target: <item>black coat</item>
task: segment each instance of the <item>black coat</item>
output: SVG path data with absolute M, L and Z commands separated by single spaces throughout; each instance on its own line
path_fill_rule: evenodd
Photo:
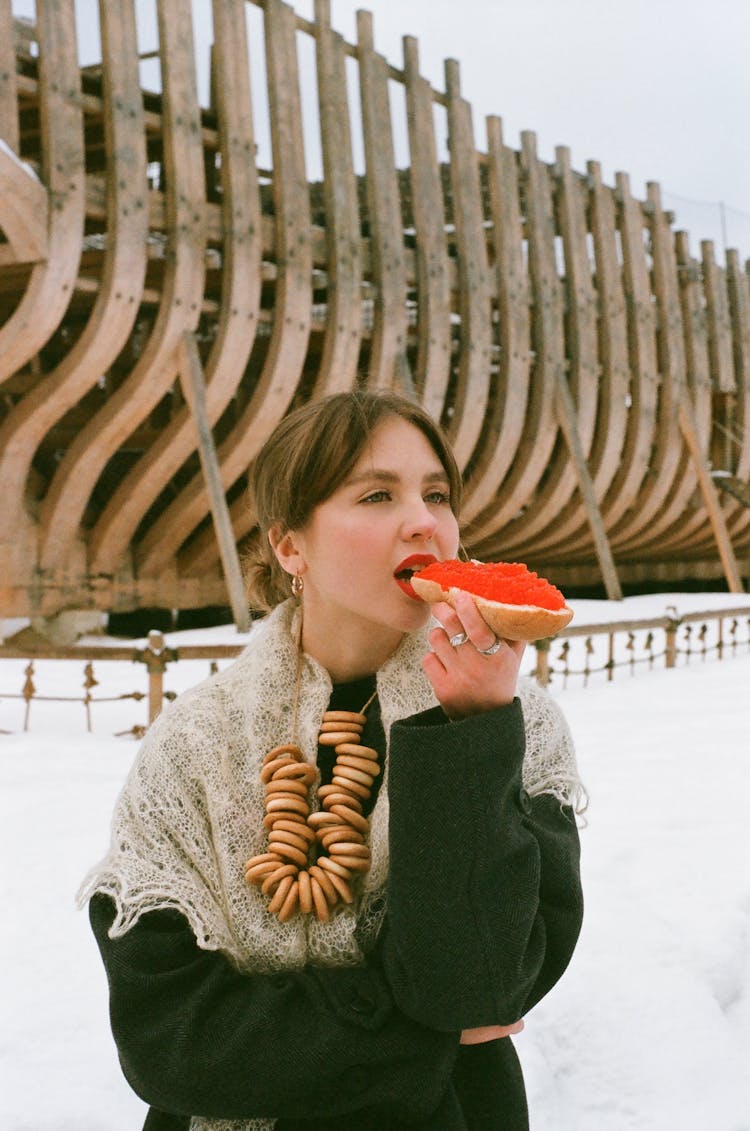
M 227 1119 L 276 1117 L 278 1131 L 524 1131 L 528 1126 L 523 1079 L 510 1038 L 475 1046 L 458 1046 L 461 1029 L 511 1023 L 528 1012 L 560 977 L 570 959 L 582 922 L 578 837 L 573 813 L 548 794 L 531 799 L 520 784 L 525 730 L 518 700 L 511 706 L 458 722 L 448 722 L 439 708 L 405 720 L 392 727 L 389 776 L 390 864 L 387 914 L 376 947 L 358 967 L 313 967 L 271 975 L 242 975 L 222 953 L 200 950 L 186 920 L 176 910 L 146 913 L 130 931 L 114 941 L 107 936 L 115 911 L 108 897 L 95 895 L 89 912 L 109 980 L 111 1021 L 125 1077 L 151 1108 L 143 1131 L 187 1131 L 192 1113 Z

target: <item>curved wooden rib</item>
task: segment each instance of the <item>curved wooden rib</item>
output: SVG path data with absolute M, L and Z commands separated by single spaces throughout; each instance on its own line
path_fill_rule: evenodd
M 450 160 L 450 171 L 458 273 L 458 306 L 460 318 L 460 341 L 456 380 L 456 391 L 449 409 L 452 415 L 444 421 L 459 466 L 469 474 L 473 460 L 480 457 L 484 419 L 489 399 L 490 366 L 492 337 L 491 314 L 491 278 L 488 266 L 480 182 L 473 131 L 471 106 L 460 94 L 459 67 L 454 59 L 445 62 Z
M 700 273 L 697 263 L 690 256 L 687 234 L 683 232 L 675 235 L 675 249 L 680 277 L 680 295 L 683 317 L 686 370 L 695 434 L 695 442 L 702 454 L 702 459 L 707 465 L 711 435 L 711 376 L 709 362 L 707 319 L 702 290 L 699 284 Z M 701 541 L 701 536 L 707 529 L 709 540 L 712 536 L 710 517 L 699 499 L 699 477 L 691 460 L 682 493 L 672 505 L 675 510 L 671 529 L 665 530 L 658 542 L 658 552 L 689 548 Z
M 727 254 L 727 272 L 736 382 L 736 428 L 739 444 L 734 471 L 736 476 L 743 481 L 750 481 L 750 280 L 742 269 L 737 251 L 731 249 Z
M 211 571 L 216 569 L 219 558 L 215 534 L 211 527 L 203 527 L 179 554 L 178 563 L 179 577 L 183 579 L 196 578 L 203 578 Z M 228 509 L 231 525 L 236 539 L 251 531 L 257 524 L 257 516 L 251 502 L 243 495 L 234 500 Z
M 166 393 L 176 377 L 180 334 L 197 326 L 203 289 L 205 232 L 204 199 L 204 175 L 189 0 L 165 0 L 158 8 L 162 51 L 164 165 L 167 178 L 167 216 L 169 253 L 166 260 L 159 313 L 148 344 L 129 376 L 76 438 L 58 467 L 41 509 L 41 566 L 48 571 L 65 562 L 89 498 L 107 461 Z
M 494 552 L 504 552 L 506 530 L 532 498 L 549 463 L 558 434 L 555 406 L 558 371 L 564 368 L 562 291 L 555 260 L 555 229 L 549 168 L 537 158 L 535 134 L 525 130 L 522 134 L 522 170 L 524 177 L 529 273 L 532 301 L 531 333 L 534 358 L 530 376 L 529 404 L 522 438 L 512 466 L 499 491 L 499 505 L 493 517 L 489 535 L 472 535 L 471 544 L 480 556 L 488 556 Z
M 576 460 L 572 458 L 567 436 L 569 428 L 578 434 L 570 437 L 585 461 L 589 455 L 594 436 L 598 396 L 598 379 L 596 321 L 596 304 L 587 245 L 586 211 L 588 187 L 573 175 L 568 148 L 558 147 L 557 152 L 558 206 L 565 264 L 566 313 L 565 317 L 567 374 L 558 369 L 556 396 L 557 416 L 566 435 L 566 444 L 559 444 L 548 471 L 546 482 L 534 499 L 533 511 L 510 524 L 504 532 L 504 541 L 510 554 L 523 545 L 525 555 L 534 555 L 551 531 L 555 537 L 560 522 L 564 525 L 581 515 L 581 499 Z M 575 408 L 574 415 L 565 410 L 572 404 Z
M 42 162 L 41 179 L 48 191 L 49 206 L 44 215 L 47 226 L 46 260 L 33 268 L 24 294 L 14 312 L 0 330 L 0 383 L 13 375 L 40 351 L 57 328 L 70 302 L 80 259 L 84 227 L 85 169 L 83 142 L 83 129 L 76 41 L 74 0 L 62 0 L 55 4 L 39 4 L 37 15 L 37 31 L 39 46 L 39 93 L 42 139 Z
M 405 299 L 406 279 L 399 187 L 396 172 L 388 87 L 388 65 L 385 59 L 374 51 L 371 13 L 358 10 L 357 25 L 361 107 L 367 175 L 367 193 L 371 258 L 371 275 L 374 292 L 374 321 L 367 383 L 373 388 L 391 388 L 407 375 L 406 364 L 407 312 Z
M 0 501 L 0 525 L 12 530 L 20 519 L 24 488 L 34 454 L 49 429 L 93 387 L 119 354 L 132 328 L 137 312 L 145 274 L 146 259 L 147 207 L 146 155 L 138 68 L 135 17 L 132 2 L 113 5 L 102 4 L 101 21 L 104 74 L 103 100 L 108 179 L 111 185 L 106 226 L 107 238 L 102 276 L 96 301 L 84 330 L 64 359 L 17 404 L 0 427 L 0 481 L 5 485 Z
M 488 533 L 494 524 L 497 490 L 515 459 L 522 435 L 529 394 L 530 329 L 528 283 L 523 258 L 523 234 L 520 210 L 517 161 L 515 151 L 503 145 L 501 119 L 488 116 L 488 175 L 494 256 L 495 282 L 498 299 L 499 336 L 501 347 L 498 371 L 493 377 L 494 407 L 485 422 L 487 438 L 484 448 L 485 457 L 474 467 L 468 486 L 468 502 L 461 517 L 467 525 L 466 538 L 470 543 L 475 536 Z
M 314 395 L 324 395 L 349 389 L 355 383 L 362 331 L 360 226 L 356 179 L 353 166 L 344 41 L 330 26 L 330 0 L 316 0 L 315 11 L 318 25 L 317 62 L 320 119 L 323 156 L 327 254 L 327 322 L 323 349 Z
M 20 263 L 37 262 L 46 258 L 48 247 L 47 219 L 48 213 L 48 193 L 31 168 L 22 162 L 4 141 L 0 139 L 0 228 L 8 241 L 14 260 Z
M 712 369 L 716 392 L 734 399 L 735 417 L 740 407 L 736 399 L 739 389 L 734 369 L 732 351 L 732 322 L 729 309 L 728 277 L 715 261 L 713 241 L 703 240 L 701 246 L 706 294 Z M 740 539 L 742 531 L 750 525 L 750 511 L 730 497 L 725 496 L 725 506 L 728 522 L 734 536 Z
M 696 482 L 678 426 L 678 404 L 686 396 L 684 334 L 678 292 L 677 273 L 672 234 L 661 206 L 659 185 L 651 182 L 648 186 L 648 198 L 651 206 L 654 286 L 658 316 L 658 348 L 661 377 L 661 385 L 658 405 L 656 443 L 649 465 L 650 474 L 648 487 L 641 492 L 637 514 L 619 525 L 612 533 L 613 541 L 619 552 L 625 553 L 638 547 L 639 551 L 663 534 L 695 488 Z
M 750 482 L 750 279 L 742 269 L 737 252 L 731 249 L 727 254 L 727 280 L 734 358 L 735 380 L 735 393 L 733 429 L 736 437 L 734 468 L 734 475 L 744 483 Z M 742 512 L 736 512 L 728 518 L 730 531 L 737 547 L 743 547 L 746 553 L 750 551 L 750 511 L 744 507 Z
M 403 39 L 405 79 L 410 152 L 410 176 L 413 216 L 416 235 L 416 254 L 418 313 L 418 346 L 415 383 L 422 405 L 435 420 L 441 420 L 450 376 L 451 356 L 451 273 L 445 234 L 445 205 L 435 139 L 432 91 L 429 81 L 419 75 L 418 43 L 412 36 Z
M 271 341 L 259 380 L 240 420 L 220 447 L 218 454 L 225 491 L 244 473 L 273 427 L 281 419 L 294 395 L 302 371 L 310 332 L 312 297 L 311 285 L 312 263 L 309 198 L 304 162 L 294 12 L 279 0 L 268 0 L 266 11 L 266 52 L 275 176 L 273 180 L 277 270 Z M 140 577 L 158 575 L 209 511 L 203 480 L 199 477 L 189 483 L 136 546 Z
M 600 164 L 591 160 L 587 165 L 590 190 L 590 227 L 593 240 L 599 317 L 598 324 L 598 347 L 600 374 L 594 438 L 589 458 L 593 489 L 600 506 L 620 467 L 627 426 L 627 398 L 629 383 L 626 307 L 620 264 L 617 255 L 615 204 L 613 191 L 603 185 Z M 595 550 L 590 523 L 581 524 L 582 513 L 572 510 L 567 521 L 556 519 L 548 539 L 535 543 L 535 553 L 585 556 Z
M 221 302 L 216 335 L 205 366 L 206 410 L 210 424 L 214 425 L 241 381 L 254 339 L 260 303 L 261 258 L 261 214 L 256 167 L 246 30 L 242 6 L 228 5 L 217 0 L 214 4 L 214 31 L 216 62 L 223 77 L 216 90 L 218 123 L 221 146 L 222 224 L 224 234 Z M 195 447 L 195 423 L 189 410 L 184 406 L 163 430 L 158 440 L 120 483 L 96 524 L 90 539 L 91 572 L 112 574 L 124 556 L 141 518 Z
M 628 331 L 630 374 L 630 405 L 621 466 L 602 504 L 608 532 L 635 503 L 640 486 L 648 472 L 651 448 L 653 443 L 658 389 L 655 344 L 655 323 L 643 237 L 644 226 L 641 205 L 631 196 L 628 176 L 619 172 L 616 176 L 617 191 L 621 206 L 620 228 L 623 259 L 623 275 L 628 313 Z
M 16 69 L 16 60 L 13 10 L 10 0 L 4 0 L 0 5 L 0 139 L 14 154 L 20 151 L 20 140 L 17 97 L 18 87 Z M 47 210 L 46 205 L 41 214 L 46 218 Z

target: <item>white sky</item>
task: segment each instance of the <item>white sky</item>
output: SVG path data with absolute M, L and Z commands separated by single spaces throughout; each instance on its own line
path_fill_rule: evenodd
M 750 149 L 745 141 L 745 116 L 750 99 L 747 46 L 750 41 L 750 3 L 746 0 L 496 0 L 331 0 L 333 25 L 352 42 L 356 37 L 356 9 L 364 7 L 373 13 L 376 48 L 396 66 L 402 65 L 402 37 L 408 33 L 419 39 L 421 70 L 437 88 L 444 89 L 443 60 L 451 56 L 461 64 L 462 92 L 473 106 L 476 141 L 485 148 L 484 116 L 495 113 L 503 119 L 505 142 L 517 148 L 521 129 L 536 131 L 541 158 L 552 162 L 556 145 L 569 146 L 574 168 L 582 170 L 590 158 L 601 162 L 606 183 L 612 183 L 616 170 L 629 173 L 634 194 L 643 197 L 647 180 L 660 182 L 665 205 L 677 214 L 677 226 L 689 230 L 694 254 L 701 238 L 714 238 L 720 259 L 723 241 L 750 256 Z M 193 0 L 199 54 L 205 57 L 210 35 L 210 0 Z M 82 38 L 96 25 L 96 0 L 77 0 Z M 154 0 L 138 0 L 142 45 L 149 40 Z M 313 18 L 313 0 L 296 0 L 294 7 L 302 16 Z M 13 0 L 14 11 L 33 13 L 33 0 Z
M 505 142 L 517 148 L 521 129 L 536 131 L 541 158 L 552 162 L 557 145 L 570 147 L 574 168 L 583 170 L 588 159 L 601 161 L 605 180 L 611 184 L 616 171 L 628 172 L 635 195 L 644 195 L 646 181 L 659 181 L 668 205 L 696 238 L 715 236 L 717 204 L 723 201 L 730 246 L 739 244 L 743 254 L 750 255 L 750 149 L 745 142 L 750 89 L 747 48 L 750 37 L 750 3 L 746 0 L 491 0 L 369 0 L 332 0 L 332 22 L 348 39 L 354 39 L 357 7 L 373 11 L 376 48 L 398 66 L 402 65 L 402 35 L 414 35 L 420 42 L 421 71 L 437 86 L 444 90 L 443 59 L 453 56 L 461 65 L 462 93 L 473 104 L 476 138 L 484 148 L 484 118 L 489 113 L 503 117 Z M 312 0 L 297 0 L 297 11 L 312 15 Z M 714 203 L 714 208 L 694 206 L 687 201 Z

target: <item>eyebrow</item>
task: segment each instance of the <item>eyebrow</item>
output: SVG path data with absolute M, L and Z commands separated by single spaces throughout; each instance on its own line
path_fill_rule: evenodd
M 397 473 L 383 469 L 371 468 L 351 476 L 346 481 L 346 485 L 353 486 L 363 482 L 372 481 L 387 483 L 398 483 L 402 477 Z M 448 473 L 441 469 L 429 473 L 423 477 L 423 484 L 440 483 L 450 485 Z

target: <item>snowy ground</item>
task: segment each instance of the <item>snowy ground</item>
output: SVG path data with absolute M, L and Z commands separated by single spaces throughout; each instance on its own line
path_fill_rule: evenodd
M 578 950 L 564 979 L 527 1019 L 526 1030 L 516 1041 L 526 1073 L 534 1131 L 750 1131 L 750 824 L 746 812 L 750 789 L 750 650 L 745 646 L 723 660 L 695 658 L 672 671 L 641 663 L 633 677 L 624 669 L 608 684 L 603 676 L 552 684 L 572 726 L 591 803 L 582 838 L 587 917 Z M 88 735 L 81 704 L 36 703 L 25 735 L 21 701 L 0 700 L 0 749 L 0 897 L 4 911 L 1 939 L 0 1131 L 137 1131 L 145 1109 L 120 1076 L 108 1027 L 104 974 L 84 915 L 74 909 L 73 895 L 84 872 L 104 851 L 111 806 L 136 750 L 132 739 L 112 735 L 145 720 L 145 702 L 99 703 L 92 708 L 94 731 Z M 575 601 L 577 624 L 661 615 L 670 603 L 681 612 L 750 604 L 750 598 L 690 594 L 628 599 L 622 603 Z M 40 694 L 78 694 L 83 677 L 78 665 L 38 664 L 35 679 Z M 100 696 L 145 688 L 143 670 L 128 664 L 97 664 Z M 177 691 L 208 673 L 205 661 L 171 668 L 166 685 Z M 24 664 L 0 660 L 0 694 L 21 690 Z M 181 634 L 182 641 L 241 641 L 231 628 Z

